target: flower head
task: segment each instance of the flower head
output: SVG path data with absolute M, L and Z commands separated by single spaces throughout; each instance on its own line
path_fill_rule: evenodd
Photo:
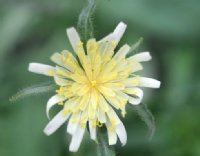
M 151 58 L 149 52 L 143 52 L 127 58 L 126 56 L 130 49 L 129 45 L 125 44 L 115 53 L 115 49 L 125 31 L 126 27 L 121 21 L 113 32 L 99 41 L 92 39 L 88 40 L 86 44 L 82 43 L 75 28 L 71 28 L 67 29 L 67 34 L 74 51 L 74 54 L 64 49 L 61 53 L 54 53 L 51 57 L 52 61 L 57 64 L 55 67 L 37 63 L 30 63 L 29 67 L 29 71 L 53 77 L 57 85 L 59 86 L 55 95 L 51 97 L 47 103 L 47 108 L 46 110 L 48 118 L 50 108 L 57 104 L 64 105 L 62 109 L 49 123 L 43 131 L 48 135 L 54 133 L 65 121 L 69 119 L 67 127 L 67 132 L 73 136 L 70 145 L 70 151 L 77 151 L 82 140 L 86 126 L 88 123 L 91 139 L 96 140 L 96 128 L 105 125 L 107 129 L 109 146 L 117 143 L 117 135 L 124 146 L 127 141 L 127 136 L 125 128 L 115 111 L 120 109 L 122 116 L 125 116 L 127 103 L 134 105 L 136 105 L 140 103 L 143 97 L 143 92 L 139 87 L 159 88 L 160 82 L 151 78 L 141 77 L 133 73 L 143 69 L 141 62 L 150 60 Z

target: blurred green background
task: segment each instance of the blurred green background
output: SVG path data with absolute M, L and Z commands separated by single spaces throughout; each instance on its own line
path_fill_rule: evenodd
M 146 76 L 155 78 L 162 81 L 161 89 L 156 90 L 150 89 L 145 89 L 144 103 L 146 103 L 154 115 L 156 122 L 156 132 L 151 142 L 148 140 L 147 129 L 134 110 L 129 108 L 127 116 L 123 121 L 126 127 L 128 135 L 128 142 L 125 147 L 121 147 L 120 142 L 116 147 L 117 156 L 200 156 L 200 123 L 199 119 L 200 115 L 200 60 L 200 0 L 99 0 L 94 19 L 95 25 L 95 37 L 99 39 L 113 30 L 119 21 L 123 21 L 129 25 L 120 45 L 126 43 L 133 44 L 139 37 L 143 37 L 144 41 L 139 51 L 150 50 L 154 60 L 150 62 L 144 63 L 145 69 L 141 74 Z M 71 47 L 65 33 L 65 28 L 77 25 L 77 18 L 84 4 L 85 0 L 1 0 L 0 3 L 0 156 L 95 156 L 95 146 L 94 142 L 90 140 L 88 134 L 86 134 L 82 143 L 80 150 L 75 154 L 68 151 L 70 136 L 65 134 L 65 126 L 59 129 L 56 133 L 49 137 L 45 136 L 42 130 L 48 122 L 45 112 L 46 103 L 48 99 L 53 93 L 45 94 L 24 99 L 15 103 L 10 103 L 8 98 L 20 89 L 38 83 L 49 81 L 49 77 L 28 73 L 27 68 L 29 62 L 39 62 L 48 64 L 52 64 L 49 59 L 50 55 L 56 51 L 60 51 L 64 49 L 71 49 Z

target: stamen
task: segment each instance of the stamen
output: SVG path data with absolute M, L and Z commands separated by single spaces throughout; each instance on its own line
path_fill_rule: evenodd
M 61 102 L 59 102 L 58 105 L 62 105 L 60 106 L 64 105 L 64 102 L 63 101 Z
M 126 111 L 122 111 L 121 114 L 123 117 L 128 113 Z
M 94 120 L 92 123 L 92 127 L 95 128 L 96 128 L 97 124 Z
M 54 71 L 50 70 L 48 73 L 49 76 L 53 76 L 54 75 Z
M 92 88 L 93 86 L 94 88 L 97 84 L 97 83 L 94 79 L 94 81 L 91 81 Z
M 84 129 L 85 128 L 85 124 L 81 122 L 79 123 L 80 127 Z
M 78 44 L 78 47 L 82 47 L 83 46 L 83 42 L 80 41 Z
M 116 46 L 117 43 L 114 41 L 111 42 L 112 46 Z
M 139 83 L 139 81 L 137 80 L 133 80 L 132 83 L 134 85 L 138 85 Z
M 64 107 L 63 114 L 64 116 L 69 114 L 69 110 L 65 108 Z
M 66 58 L 62 53 L 61 58 L 63 62 L 66 62 Z
M 98 127 L 102 127 L 104 125 L 99 121 L 97 121 L 97 125 Z

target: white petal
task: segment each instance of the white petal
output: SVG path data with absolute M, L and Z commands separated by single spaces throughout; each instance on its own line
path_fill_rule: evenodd
M 56 71 L 56 74 L 61 77 L 70 78 L 70 76 L 71 72 L 65 68 L 58 66 L 55 67 Z
M 140 104 L 143 98 L 143 91 L 139 88 L 133 88 L 133 92 L 136 92 L 133 94 L 137 96 L 138 97 L 133 97 L 129 96 L 129 103 L 134 104 L 132 105 L 136 105 Z
M 118 61 L 119 61 L 124 58 L 125 58 L 125 57 L 129 51 L 130 50 L 130 46 L 129 46 L 126 44 L 120 48 L 118 52 L 117 52 L 113 58 L 117 60 Z
M 129 97 L 128 95 L 121 91 L 118 91 L 117 94 L 117 98 L 121 100 L 119 101 L 127 101 Z
M 63 63 L 62 56 L 61 58 L 62 55 L 61 54 L 56 52 L 56 53 L 53 54 L 50 58 L 53 62 L 57 64 L 57 65 L 64 66 Z
M 109 145 L 115 145 L 117 142 L 117 135 L 115 131 L 114 130 L 112 131 L 108 131 L 108 137 L 109 141 L 108 139 Z
M 109 145 L 115 145 L 117 142 L 117 135 L 114 129 L 112 130 L 109 129 L 110 123 L 107 122 L 106 124 L 108 136 L 108 141 Z
M 108 117 L 110 121 L 113 119 L 115 120 L 115 124 L 119 124 L 121 122 L 118 116 L 115 111 L 114 111 L 112 107 L 109 107 L 109 111 L 107 113 Z
M 69 114 L 67 115 L 64 114 L 63 110 L 61 110 L 47 125 L 44 130 L 44 132 L 46 135 L 50 135 L 56 131 L 68 118 L 69 116 Z
M 127 134 L 124 126 L 122 122 L 120 124 L 116 125 L 116 129 L 115 130 L 122 144 L 123 147 L 127 142 Z
M 126 29 L 127 25 L 125 23 L 121 22 L 120 22 L 115 29 L 114 32 L 105 37 L 98 42 L 113 41 L 117 44 L 114 46 L 118 46 L 117 45 L 124 33 Z
M 96 127 L 93 127 L 92 125 L 92 121 L 90 119 L 89 124 L 90 136 L 92 140 L 96 140 Z
M 139 71 L 143 69 L 143 66 L 139 63 L 135 61 L 133 62 L 131 62 L 132 70 L 131 72 L 133 72 L 131 73 L 135 72 Z
M 126 112 L 126 104 L 125 106 L 121 108 L 121 112 L 122 110 L 121 114 L 123 118 L 125 118 Z
M 51 66 L 43 64 L 37 63 L 30 63 L 28 69 L 30 72 L 34 72 L 34 73 L 50 76 L 54 76 L 50 74 L 50 72 L 54 72 L 55 68 Z
M 99 113 L 98 116 L 99 114 L 98 119 L 101 123 L 106 123 L 106 117 L 105 112 L 100 109 L 99 108 Z
M 141 77 L 137 80 L 139 80 L 139 86 L 144 87 L 155 88 L 159 88 L 161 83 L 160 81 L 150 78 L 142 77 Z
M 55 105 L 60 102 L 64 101 L 66 98 L 62 97 L 64 96 L 55 95 L 53 96 L 48 100 L 46 110 L 47 117 L 49 118 L 49 110 Z
M 75 133 L 78 126 L 78 123 L 75 123 L 69 122 L 67 128 L 67 133 L 71 134 L 72 135 Z
M 77 47 L 78 45 L 81 41 L 78 33 L 74 27 L 70 27 L 72 28 L 68 28 L 66 31 L 70 42 L 74 51 L 76 52 L 77 51 Z
M 139 82 L 138 78 L 139 80 L 139 77 L 130 77 L 132 78 L 128 78 L 122 81 L 123 84 L 127 87 L 133 87 L 138 86 Z
M 120 22 L 115 29 L 113 33 L 113 36 L 116 43 L 118 44 L 118 43 L 123 35 L 126 29 L 127 25 L 125 23 L 121 22 Z
M 141 52 L 143 53 L 139 53 L 130 57 L 129 59 L 128 57 L 128 60 L 133 61 L 139 62 L 143 62 L 151 60 L 152 58 L 149 52 Z
M 54 76 L 54 79 L 57 85 L 62 86 L 70 85 L 68 84 L 72 82 L 72 81 L 67 80 L 58 76 Z
M 102 93 L 104 96 L 113 97 L 115 96 L 115 92 L 111 89 L 108 87 L 106 87 L 102 85 L 98 87 L 98 91 Z
M 115 131 L 115 129 L 110 129 L 111 126 L 112 128 L 112 126 L 109 120 L 107 120 L 106 124 L 105 122 L 106 126 L 108 135 L 108 144 L 111 145 L 115 145 L 117 142 L 117 135 Z
M 85 128 L 81 128 L 79 126 L 74 134 L 73 133 L 72 139 L 70 144 L 69 149 L 71 152 L 77 152 L 79 148 L 82 141 L 85 130 Z
M 79 123 L 77 122 L 74 123 L 72 122 L 73 118 L 71 117 L 68 123 L 67 128 L 67 132 L 72 135 L 75 133 L 78 127 Z

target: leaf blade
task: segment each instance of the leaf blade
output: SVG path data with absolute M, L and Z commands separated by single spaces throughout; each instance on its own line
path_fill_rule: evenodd
M 42 84 L 34 85 L 30 86 L 18 91 L 18 92 L 9 98 L 10 103 L 11 102 L 15 102 L 27 97 L 40 94 L 49 92 L 56 88 L 56 86 L 54 84 L 50 83 L 40 83 Z
M 156 129 L 154 116 L 153 115 L 149 109 L 148 108 L 146 104 L 140 103 L 142 104 L 140 104 L 136 106 L 134 106 L 134 108 L 137 113 L 141 119 L 143 122 L 144 120 L 144 122 L 148 128 L 149 134 L 149 140 L 151 140 L 154 134 Z

